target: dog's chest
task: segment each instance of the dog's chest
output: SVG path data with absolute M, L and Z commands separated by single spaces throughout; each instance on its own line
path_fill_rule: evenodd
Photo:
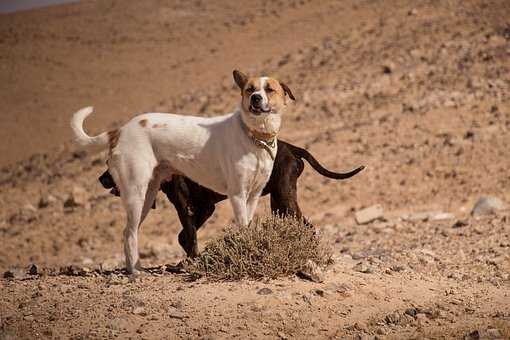
M 266 184 L 270 177 L 272 170 L 274 162 L 268 151 L 264 149 L 257 147 L 254 153 L 251 154 L 249 158 L 245 164 L 245 176 L 247 183 L 246 183 L 250 191 L 256 190 L 260 190 Z M 276 154 L 276 149 L 272 151 Z

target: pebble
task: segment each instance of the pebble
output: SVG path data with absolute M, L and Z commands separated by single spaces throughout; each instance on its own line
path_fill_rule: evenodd
M 140 306 L 134 308 L 132 313 L 136 315 L 144 316 L 148 315 L 147 314 L 144 307 Z
M 273 291 L 269 288 L 265 287 L 260 289 L 257 291 L 257 294 L 262 295 L 268 295 L 273 293 Z
M 64 201 L 64 208 L 89 207 L 88 198 L 88 194 L 86 190 L 81 187 L 77 186 L 74 186 L 71 191 L 66 197 Z
M 496 197 L 489 196 L 485 196 L 478 199 L 473 208 L 471 212 L 471 216 L 480 216 L 494 214 L 498 212 L 507 208 L 506 204 L 503 201 Z
M 363 273 L 369 274 L 374 272 L 373 268 L 367 265 L 362 262 L 360 262 L 354 266 L 353 269 L 354 270 Z
M 104 271 L 108 272 L 113 271 L 120 266 L 119 261 L 116 259 L 108 259 L 101 264 L 101 270 Z
M 38 203 L 38 208 L 41 209 L 46 208 L 52 205 L 57 202 L 57 199 L 52 195 L 48 193 L 45 193 L 41 195 L 41 196 Z
M 177 308 L 173 306 L 169 306 L 168 311 L 167 310 L 169 318 L 180 319 L 184 319 L 186 316 L 182 311 Z
M 357 223 L 360 224 L 367 224 L 378 219 L 380 219 L 384 216 L 384 212 L 383 208 L 380 204 L 376 204 L 376 205 L 371 206 L 364 209 L 360 210 L 355 213 L 355 218 Z
M 459 228 L 464 227 L 469 225 L 468 221 L 466 220 L 457 220 L 452 226 L 452 228 Z

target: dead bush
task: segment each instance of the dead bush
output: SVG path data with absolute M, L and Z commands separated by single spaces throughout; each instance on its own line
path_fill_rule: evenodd
M 194 276 L 204 276 L 218 280 L 238 280 L 244 278 L 258 279 L 265 278 L 272 278 L 293 275 L 301 271 L 309 260 L 320 266 L 326 265 L 331 259 L 331 247 L 324 242 L 320 235 L 316 235 L 313 228 L 306 226 L 300 221 L 294 218 L 274 216 L 270 216 L 260 219 L 254 219 L 249 227 L 240 228 L 235 226 L 229 227 L 221 237 L 208 243 L 200 256 L 193 260 L 188 260 L 185 265 L 185 269 Z

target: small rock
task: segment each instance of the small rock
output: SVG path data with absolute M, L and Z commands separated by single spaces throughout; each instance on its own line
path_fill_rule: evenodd
M 186 316 L 182 311 L 177 308 L 173 306 L 170 306 L 168 310 L 168 316 L 171 318 L 180 319 L 184 319 Z
M 109 272 L 113 271 L 119 267 L 120 265 L 119 261 L 116 259 L 109 259 L 101 263 L 101 270 L 104 272 Z
M 76 186 L 74 186 L 71 192 L 67 196 L 64 202 L 64 208 L 88 207 L 89 205 L 88 200 L 89 196 L 86 190 L 80 187 Z
M 301 276 L 309 280 L 320 283 L 324 281 L 324 274 L 322 270 L 316 263 L 309 259 L 303 268 L 299 273 L 300 275 Z
M 282 332 L 277 332 L 278 337 L 283 340 L 287 340 L 288 338 L 288 336 Z
M 140 306 L 134 308 L 132 313 L 136 315 L 144 316 L 148 315 L 147 314 L 144 307 Z
M 28 203 L 27 203 L 16 213 L 10 216 L 8 220 L 9 224 L 28 224 L 33 222 L 37 220 L 38 216 L 37 215 L 37 209 L 32 205 Z
M 469 333 L 465 336 L 464 335 L 464 340 L 478 340 L 482 337 L 480 337 L 480 332 L 477 330 L 476 330 Z
M 382 218 L 384 213 L 383 207 L 381 205 L 377 204 L 358 211 L 355 214 L 355 218 L 357 223 L 360 224 L 366 224 L 378 219 Z
M 324 290 L 320 289 L 313 289 L 311 292 L 311 293 L 321 297 L 325 297 L 326 296 L 326 292 Z
M 71 265 L 60 268 L 59 273 L 60 275 L 77 276 L 86 276 L 88 272 L 86 268 L 74 265 Z
M 265 287 L 257 291 L 257 294 L 262 295 L 268 295 L 273 293 L 273 291 L 269 288 Z
M 498 212 L 507 208 L 504 202 L 498 198 L 490 196 L 481 197 L 475 204 L 471 212 L 471 216 L 480 216 L 485 215 L 494 214 Z
M 483 333 L 485 333 L 484 336 L 485 337 L 489 339 L 497 339 L 502 338 L 502 335 L 499 329 L 493 328 L 489 328 Z
M 415 318 L 419 325 L 423 325 L 427 323 L 428 321 L 427 315 L 423 313 L 419 313 L 417 314 L 416 314 Z
M 416 8 L 414 8 L 410 10 L 408 12 L 409 17 L 410 16 L 416 16 L 418 14 L 418 10 Z
M 3 277 L 7 279 L 14 279 L 21 280 L 27 278 L 27 274 L 26 274 L 25 270 L 19 269 L 12 269 L 5 272 L 4 273 Z
M 38 203 L 38 208 L 41 209 L 48 207 L 52 205 L 57 202 L 57 199 L 52 195 L 48 193 L 45 193 L 41 195 L 41 196 Z
M 33 275 L 38 275 L 38 269 L 36 265 L 35 264 L 31 264 L 28 268 L 28 274 Z
M 452 226 L 452 228 L 459 228 L 464 227 L 469 225 L 468 221 L 466 220 L 457 220 Z
M 455 219 L 455 215 L 451 213 L 441 212 L 442 213 L 438 213 L 432 216 L 431 215 L 431 220 L 434 221 L 448 220 Z
M 417 313 L 417 312 L 416 308 L 408 308 L 407 310 L 406 308 L 405 314 L 406 314 L 412 317 L 416 317 Z
M 362 262 L 360 262 L 354 266 L 353 269 L 354 270 L 363 273 L 372 273 L 374 272 L 373 268 L 367 265 Z

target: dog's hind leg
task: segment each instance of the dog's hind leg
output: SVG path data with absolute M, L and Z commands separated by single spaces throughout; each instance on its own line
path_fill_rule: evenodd
M 158 179 L 152 179 L 153 175 L 153 168 L 149 166 L 143 166 L 132 164 L 125 168 L 130 173 L 120 175 L 121 191 L 121 197 L 126 211 L 127 219 L 126 226 L 124 230 L 124 249 L 126 261 L 126 267 L 129 274 L 136 274 L 141 268 L 139 261 L 138 236 L 139 228 L 150 210 L 158 191 L 159 187 Z

